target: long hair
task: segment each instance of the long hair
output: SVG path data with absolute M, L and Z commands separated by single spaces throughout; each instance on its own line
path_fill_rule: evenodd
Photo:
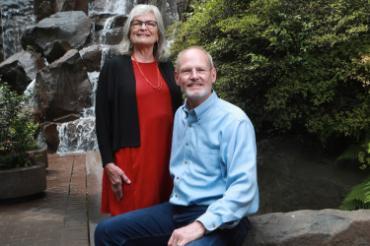
M 155 17 L 157 23 L 159 39 L 154 45 L 153 53 L 154 57 L 158 60 L 164 60 L 166 57 L 166 46 L 167 42 L 165 38 L 165 29 L 162 16 L 159 10 L 156 6 L 152 5 L 142 4 L 138 4 L 131 10 L 125 23 L 123 29 L 123 38 L 121 42 L 117 45 L 117 51 L 121 54 L 127 54 L 131 55 L 133 50 L 133 46 L 130 40 L 130 31 L 131 23 L 135 17 L 148 13 L 153 13 Z

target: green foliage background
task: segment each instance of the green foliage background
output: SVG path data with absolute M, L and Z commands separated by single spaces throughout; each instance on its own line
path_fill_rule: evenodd
M 324 142 L 331 137 L 350 137 L 358 140 L 364 137 L 370 126 L 370 34 L 368 26 L 370 21 L 370 5 L 367 1 L 351 0 L 304 1 L 292 0 L 258 0 L 254 1 L 238 0 L 211 0 L 207 1 L 193 1 L 193 11 L 185 22 L 180 24 L 173 47 L 173 54 L 190 45 L 203 45 L 212 55 L 217 65 L 219 78 L 217 88 L 219 94 L 240 106 L 252 117 L 258 131 L 306 131 L 315 134 Z
M 178 24 L 172 51 L 173 56 L 190 45 L 200 45 L 207 49 L 214 58 L 218 72 L 216 87 L 218 94 L 243 108 L 252 119 L 259 136 L 286 133 L 299 133 L 308 134 L 320 140 L 323 146 L 341 141 L 345 143 L 340 150 L 345 150 L 339 159 L 357 159 L 357 163 L 364 169 L 370 166 L 370 84 L 370 0 L 318 0 L 314 1 L 294 0 L 215 0 L 201 1 L 191 1 L 191 8 L 184 22 Z

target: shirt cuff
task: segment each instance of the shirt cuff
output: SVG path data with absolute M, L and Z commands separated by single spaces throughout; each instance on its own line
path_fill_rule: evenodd
M 211 232 L 215 230 L 222 224 L 221 219 L 220 217 L 210 212 L 206 212 L 197 219 L 197 221 L 198 221 L 203 224 L 203 225 L 207 231 L 207 233 Z

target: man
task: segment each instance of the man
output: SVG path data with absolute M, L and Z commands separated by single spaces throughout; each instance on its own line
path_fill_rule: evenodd
M 211 57 L 202 47 L 191 47 L 179 53 L 175 68 L 175 76 L 176 82 L 181 88 L 186 97 L 185 104 L 177 110 L 175 117 L 170 165 L 170 170 L 174 183 L 172 194 L 169 202 L 145 209 L 138 210 L 114 217 L 100 223 L 95 231 L 95 245 L 167 245 L 171 246 L 196 245 L 241 245 L 248 229 L 247 220 L 242 218 L 257 211 L 259 202 L 256 171 L 256 146 L 253 125 L 243 111 L 237 107 L 223 100 L 218 98 L 212 87 L 216 80 L 216 71 Z

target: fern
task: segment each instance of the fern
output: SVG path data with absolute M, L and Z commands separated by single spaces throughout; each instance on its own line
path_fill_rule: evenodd
M 368 179 L 356 186 L 352 188 L 350 192 L 345 198 L 340 207 L 342 209 L 347 210 L 366 209 L 370 209 L 370 176 Z

